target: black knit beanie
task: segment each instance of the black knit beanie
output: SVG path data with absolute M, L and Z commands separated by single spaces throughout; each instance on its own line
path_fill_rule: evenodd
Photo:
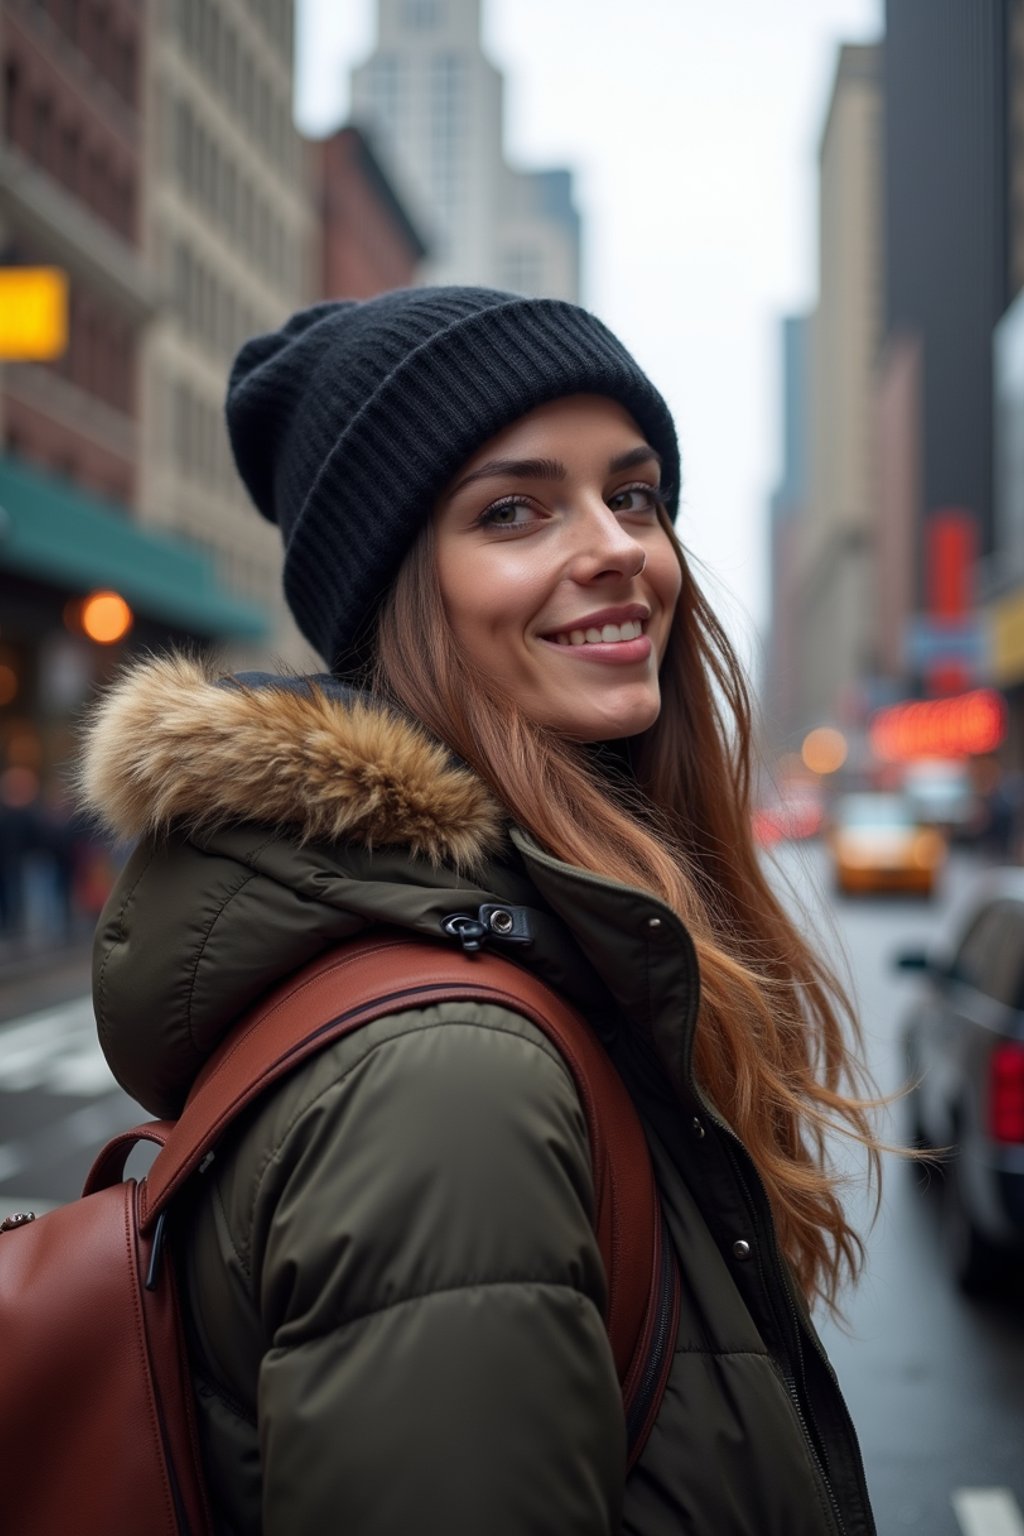
M 574 393 L 608 395 L 626 407 L 663 461 L 666 483 L 674 496 L 679 480 L 678 450 L 672 418 L 662 398 L 621 343 L 589 312 L 572 304 L 470 287 L 428 287 L 389 292 L 369 300 L 323 302 L 296 314 L 278 331 L 245 342 L 232 367 L 227 396 L 228 431 L 239 472 L 259 512 L 279 526 L 285 545 L 284 584 L 287 600 L 300 629 L 337 675 L 350 676 L 366 661 L 378 604 L 442 490 L 465 461 L 488 439 L 538 405 Z

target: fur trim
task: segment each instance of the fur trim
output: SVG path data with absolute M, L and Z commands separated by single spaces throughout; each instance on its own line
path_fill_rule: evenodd
M 78 785 L 85 803 L 117 837 L 132 840 L 164 831 L 173 823 L 193 832 L 243 820 L 294 828 L 301 840 L 354 840 L 366 845 L 400 845 L 436 864 L 450 860 L 460 867 L 472 864 L 500 840 L 503 818 L 495 799 L 472 771 L 455 765 L 447 752 L 412 722 L 356 696 L 344 702 L 325 693 L 313 680 L 301 690 L 218 682 L 218 673 L 181 654 L 150 659 L 126 671 L 107 693 L 87 725 Z

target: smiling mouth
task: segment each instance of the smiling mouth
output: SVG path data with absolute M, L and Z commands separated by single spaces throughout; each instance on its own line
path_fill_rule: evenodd
M 635 641 L 645 633 L 645 622 L 638 620 L 630 620 L 620 624 L 606 624 L 600 627 L 576 628 L 542 637 L 553 643 L 563 646 L 579 647 L 594 644 L 609 644 Z

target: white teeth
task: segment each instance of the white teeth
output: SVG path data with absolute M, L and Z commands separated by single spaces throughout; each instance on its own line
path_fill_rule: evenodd
M 638 638 L 643 634 L 643 625 L 641 621 L 625 621 L 622 625 L 605 624 L 602 628 L 574 629 L 567 633 L 559 633 L 553 637 L 557 644 L 564 645 L 579 646 L 590 643 L 612 643 L 628 641 Z

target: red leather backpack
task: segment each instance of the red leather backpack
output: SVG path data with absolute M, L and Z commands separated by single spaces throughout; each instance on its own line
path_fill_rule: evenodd
M 82 1198 L 36 1219 L 27 1213 L 11 1217 L 0 1227 L 0 1433 L 5 1469 L 0 1521 L 15 1536 L 213 1536 L 193 1413 L 192 1388 L 172 1265 L 165 1250 L 165 1223 L 172 1200 L 238 1113 L 277 1078 L 338 1037 L 396 1009 L 452 999 L 497 1002 L 532 1020 L 554 1042 L 571 1072 L 585 1112 L 596 1188 L 596 1232 L 608 1278 L 607 1327 L 622 1388 L 632 1466 L 654 1421 L 668 1373 L 678 1312 L 678 1271 L 665 1238 L 646 1140 L 627 1091 L 596 1037 L 582 1018 L 529 972 L 494 954 L 468 955 L 407 938 L 377 937 L 345 945 L 287 979 L 231 1032 L 200 1075 L 178 1120 L 142 1124 L 107 1143 L 88 1174 Z M 161 1149 L 144 1179 L 124 1179 L 126 1156 L 139 1141 L 155 1142 Z

